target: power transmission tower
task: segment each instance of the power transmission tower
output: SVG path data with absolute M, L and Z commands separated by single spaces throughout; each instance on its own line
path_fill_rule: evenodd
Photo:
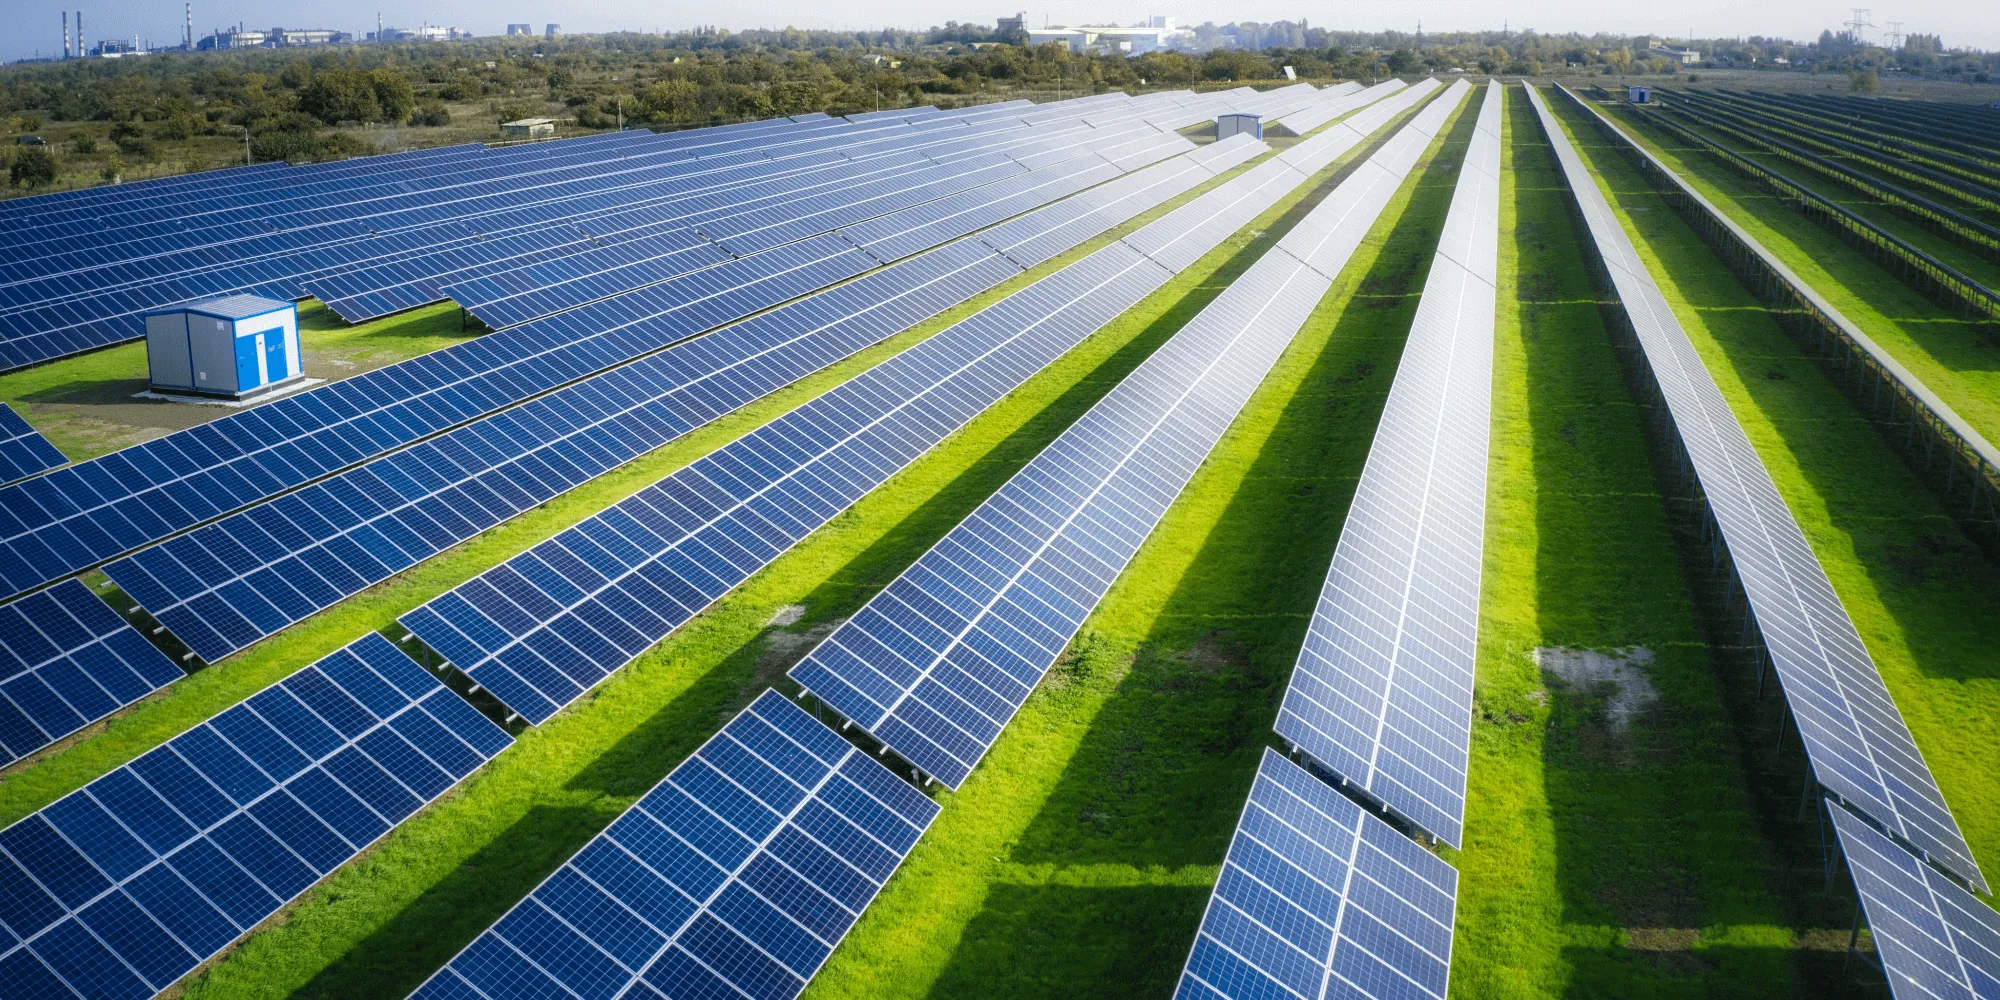
M 1875 26 L 1866 19 L 1871 9 L 1861 8 L 1851 8 L 1853 15 L 1853 19 L 1845 23 L 1851 38 L 1856 45 L 1864 44 L 1865 40 L 1864 29 Z
M 1902 30 L 1903 21 L 1886 22 L 1891 50 L 1900 50 L 1905 35 Z

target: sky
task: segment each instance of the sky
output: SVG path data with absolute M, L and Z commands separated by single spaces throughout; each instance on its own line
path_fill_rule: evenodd
M 1547 33 L 1607 31 L 1675 37 L 1777 36 L 1808 40 L 1852 17 L 1849 9 L 1796 0 L 1693 0 L 1664 15 L 1651 3 L 1620 4 L 1591 0 L 1250 0 L 1164 0 L 1160 4 L 1108 3 L 1101 0 L 1000 0 L 1000 6 L 954 0 L 917 5 L 901 0 L 740 0 L 718 6 L 615 0 L 542 3 L 532 0 L 400 0 L 379 5 L 387 25 L 443 24 L 485 35 L 502 33 L 506 22 L 561 23 L 568 32 L 677 29 L 712 22 L 731 29 L 788 26 L 834 28 L 924 27 L 949 20 L 984 22 L 1021 8 L 1032 24 L 1133 23 L 1152 13 L 1175 16 L 1183 23 L 1306 19 L 1323 27 L 1354 30 L 1413 29 L 1421 19 L 1425 30 L 1532 28 Z M 196 37 L 241 21 L 252 27 L 330 28 L 361 33 L 374 29 L 377 7 L 345 0 L 195 0 Z M 1913 8 L 1874 8 L 1867 18 L 1879 26 L 1866 34 L 1879 39 L 1890 21 L 1902 20 L 1904 31 L 1941 34 L 1948 45 L 2000 49 L 2000 21 L 1990 0 L 1929 0 Z M 81 4 L 90 39 L 138 36 L 156 46 L 180 40 L 184 9 L 178 0 L 67 0 L 73 12 Z M 31 0 L 0 0 L 0 61 L 60 52 L 62 7 Z

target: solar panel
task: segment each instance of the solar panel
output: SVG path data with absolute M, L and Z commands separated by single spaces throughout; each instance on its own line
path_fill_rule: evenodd
M 0 484 L 15 481 L 68 463 L 67 457 L 37 431 L 11 406 L 0 406 Z
M 1828 808 L 1870 929 L 1879 963 L 1897 1000 L 1976 1000 L 2000 995 L 2000 914 L 1853 813 L 1830 802 Z
M 379 636 L 370 634 L 0 832 L 0 921 L 8 933 L 0 960 L 0 994 L 42 999 L 152 996 L 247 932 L 508 745 L 511 738 Z
M 1639 343 L 1647 369 L 1665 400 L 1667 413 L 1731 559 L 1820 785 L 1983 890 L 1988 886 L 1880 674 L 1813 551 L 1724 397 L 1587 169 L 1534 87 L 1527 89 L 1600 258 Z
M 1403 81 L 1392 77 L 1384 82 L 1350 95 L 1345 94 L 1313 104 L 1281 117 L 1275 123 L 1301 135 L 1308 133 L 1329 121 L 1406 87 Z
M 80 582 L 73 580 L 0 606 L 0 766 L 30 755 L 183 676 L 182 671 Z
M 283 298 L 297 296 L 295 280 L 318 269 L 348 269 L 370 256 L 416 249 L 436 242 L 418 235 L 424 226 L 596 197 L 584 207 L 629 204 L 638 188 L 683 172 L 687 153 L 670 149 L 651 154 L 647 164 L 634 165 L 629 158 L 588 151 L 571 155 L 587 165 L 562 165 L 528 173 L 498 165 L 457 186 L 396 182 L 405 190 L 359 213 L 351 206 L 288 215 L 289 228 L 223 245 L 208 244 L 181 250 L 168 247 L 146 259 L 122 262 L 95 251 L 20 265 L 51 276 L 43 282 L 30 276 L 0 288 L 0 294 L 27 304 L 0 317 L 0 354 L 18 363 L 136 335 L 135 312 L 195 296 L 243 290 Z M 973 131 L 1022 127 L 1000 115 L 970 110 L 950 119 L 877 127 L 839 125 L 858 134 L 883 131 Z M 763 151 L 749 150 L 736 154 L 744 163 L 768 161 Z M 835 146 L 852 141 L 849 135 L 834 135 L 818 141 Z M 838 161 L 841 153 L 829 148 L 815 155 Z M 221 236 L 242 237 L 241 226 L 225 229 Z M 283 256 L 302 252 L 308 255 L 293 261 Z
M 1461 840 L 1481 581 L 1498 238 L 1501 88 L 1489 83 L 1410 333 L 1275 727 L 1281 736 L 1352 787 L 1456 847 Z
M 586 307 L 273 402 L 0 490 L 0 578 L 18 593 L 395 448 L 744 315 L 876 267 L 875 260 L 834 234 L 795 243 Z
M 805 986 L 936 816 L 939 806 L 783 698 L 768 690 L 412 995 L 427 1000 L 533 997 L 738 997 L 790 1000 Z
M 1448 865 L 1267 747 L 1175 995 L 1176 1000 L 1371 998 L 1445 998 L 1447 990 L 1458 874 Z
M 538 547 L 401 617 L 403 624 L 522 717 L 539 723 L 688 619 L 1162 283 L 1174 273 L 1117 241 L 898 355 Z M 1204 229 L 1205 220 L 1255 198 L 1267 206 L 1305 178 L 1281 165 L 1259 186 L 1225 185 L 1140 230 L 1154 244 L 1162 231 L 1216 244 L 1227 235 Z
M 1275 246 L 1024 468 L 791 670 L 791 678 L 923 772 L 955 789 L 965 780 L 1147 537 L 1307 319 L 1387 203 L 1419 154 L 1469 88 L 1461 81 L 1362 164 Z M 1278 192 L 1296 185 L 1299 175 L 1275 160 L 1239 180 L 1271 167 Z
M 106 566 L 106 573 L 203 658 L 212 662 L 527 509 L 891 333 L 878 320 L 894 319 L 899 329 L 1018 272 L 975 243 L 839 289 L 830 301 L 804 300 L 761 319 L 577 384 L 186 534 Z M 694 302 L 692 322 L 712 324 L 791 297 L 792 285 L 732 287 L 728 313 L 714 300 Z M 1064 191 L 1020 192 L 995 184 L 987 208 L 1009 216 Z M 849 315 L 894 300 L 894 308 L 875 310 L 869 321 L 822 335 L 828 315 Z M 967 228 L 984 222 L 979 211 L 966 210 L 944 221 Z M 859 255 L 849 244 L 828 239 L 837 258 Z M 930 241 L 948 236 L 920 215 Z M 872 240 L 897 236 L 890 230 L 864 234 Z

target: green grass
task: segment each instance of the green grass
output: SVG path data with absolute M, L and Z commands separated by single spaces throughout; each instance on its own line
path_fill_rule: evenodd
M 1977 857 L 1991 873 L 2000 847 L 2000 742 L 1992 738 L 2000 720 L 2000 672 L 1990 650 L 2000 622 L 1991 596 L 2000 590 L 2000 571 L 1962 534 L 1937 500 L 1816 366 L 1754 301 L 1711 252 L 1575 109 L 1553 100 L 1585 160 L 1593 166 L 1618 213 L 1807 537 L 1875 661 Z M 1796 790 L 1799 772 L 1794 755 L 1789 782 Z
M 2000 263 L 1973 247 L 1956 241 L 1899 210 L 1847 186 L 1802 164 L 1792 162 L 1743 141 L 1737 137 L 1695 122 L 1683 120 L 1683 124 L 1694 128 L 1726 147 L 1806 188 L 1900 238 L 1990 288 L 2000 288 Z M 1947 199 L 1932 198 L 1954 208 Z M 1897 185 L 1908 189 L 1911 185 L 1897 180 Z
M 1739 738 L 1715 685 L 1715 666 L 1700 629 L 1650 465 L 1642 422 L 1605 329 L 1551 157 L 1523 92 L 1510 88 L 1503 157 L 1499 302 L 1480 646 L 1452 987 L 1466 997 L 1622 997 L 1804 996 L 1785 957 L 1795 938 L 1769 885 L 1773 859 L 1749 804 L 1733 747 Z M 1648 676 L 1659 698 L 1621 733 L 1604 714 L 1608 689 L 1577 688 L 1542 673 L 1534 656 L 1538 647 L 1653 650 Z
M 1013 394 L 943 445 L 768 567 L 750 582 L 551 722 L 532 731 L 438 805 L 409 820 L 366 856 L 345 867 L 208 971 L 189 982 L 189 996 L 401 997 L 652 785 L 751 696 L 780 677 L 805 639 L 852 610 L 999 485 L 1235 275 L 1252 236 L 1246 231 Z M 309 621 L 293 642 L 328 649 L 637 487 L 1088 251 L 1088 246 L 833 369 L 616 474 L 618 483 L 571 502 L 576 493 L 472 543 L 477 554 L 454 551 L 415 575 L 335 609 L 343 622 Z M 146 747 L 148 737 L 127 736 L 115 750 L 97 750 L 109 734 L 62 756 L 43 764 L 42 789 L 24 796 L 0 785 L 0 797 L 16 814 Z M 309 650 L 255 660 L 270 677 L 280 676 L 317 654 Z M 206 692 L 179 711 L 192 722 L 234 699 Z M 785 630 L 766 628 L 776 608 L 804 604 L 807 618 Z M 248 657 L 208 673 L 227 674 L 254 664 Z
M 1617 116 L 1638 139 L 1872 338 L 1989 440 L 2000 440 L 2000 343 L 1950 310 L 1941 307 L 1824 224 L 1815 221 L 1667 131 L 1655 128 L 1630 129 L 1631 123 L 1647 121 L 1651 114 L 1627 111 Z
M 33 426 L 75 462 L 83 460 L 227 415 L 229 408 L 132 399 L 133 395 L 149 389 L 145 342 L 126 343 L 0 375 L 0 399 L 12 404 Z M 300 330 L 305 372 L 312 377 L 338 378 L 434 351 L 476 335 L 461 331 L 457 306 L 445 302 L 358 325 L 348 325 L 315 300 L 300 306 Z
M 1226 849 L 1327 566 L 1414 310 L 1474 117 L 1461 108 L 1456 123 L 1399 193 L 1332 290 L 1052 671 L 957 794 L 946 795 L 944 812 L 807 991 L 810 998 L 1166 996 L 1171 993 Z

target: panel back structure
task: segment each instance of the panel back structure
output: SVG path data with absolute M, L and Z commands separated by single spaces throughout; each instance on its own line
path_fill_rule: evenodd
M 509 745 L 511 738 L 380 636 L 370 634 L 0 832 L 0 995 L 41 1000 L 141 1000 L 169 987 Z
M 1755 627 L 1779 679 L 1818 784 L 1982 890 L 1988 885 L 1865 644 L 1760 458 L 1599 187 L 1535 87 L 1526 88 L 1584 222 L 1601 269 L 1621 303 L 1649 377 L 1663 401 L 1672 432 L 1707 502 L 1711 523 L 1734 563 Z
M 1461 81 L 1390 138 L 1270 250 L 1028 465 L 790 671 L 793 680 L 926 774 L 955 789 L 966 779 L 1170 506 L 1302 326 L 1469 86 Z
M 798 995 L 934 819 L 938 805 L 776 693 L 768 690 L 413 994 L 423 1000 L 513 1000 L 533 997 L 790 999 Z
M 402 617 L 403 624 L 513 710 L 538 724 L 722 595 L 1231 234 L 1323 166 L 1348 139 L 1344 133 L 1302 145 L 1193 200 L 1167 216 L 993 305 L 533 550 Z M 1088 232 L 1010 222 L 981 241 L 1004 253 L 1047 253 L 1051 234 L 1080 241 Z M 1301 170 L 1292 164 L 1324 156 L 1325 161 Z M 1092 208 L 1099 225 L 1115 221 Z
M 1456 870 L 1300 767 L 1267 747 L 1174 997 L 1178 1000 L 1248 1000 L 1252 998 L 1445 1000 L 1458 879 Z
M 1406 345 L 1275 727 L 1278 733 L 1324 769 L 1455 847 L 1461 840 L 1482 565 L 1498 245 L 1501 86 L 1489 83 Z

